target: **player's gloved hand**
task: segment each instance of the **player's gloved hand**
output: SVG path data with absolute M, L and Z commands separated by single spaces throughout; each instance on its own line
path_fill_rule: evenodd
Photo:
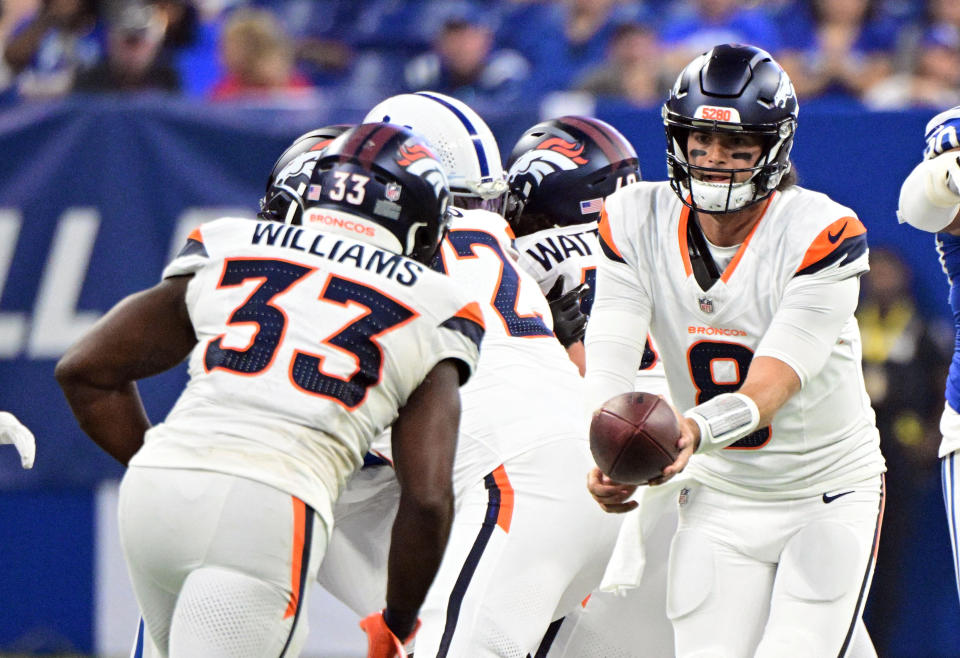
M 12 414 L 8 412 L 0 412 L 0 444 L 13 444 L 20 455 L 22 467 L 26 469 L 31 469 L 34 463 L 36 448 L 34 434 Z
M 589 285 L 584 282 L 562 295 L 563 283 L 563 278 L 559 277 L 546 296 L 552 313 L 555 335 L 565 348 L 569 347 L 582 339 L 585 333 L 588 317 L 581 312 L 580 301 L 589 290 Z
M 419 620 L 406 638 L 402 642 L 389 628 L 384 618 L 384 610 L 369 615 L 360 621 L 359 625 L 367 634 L 368 643 L 367 658 L 407 658 L 407 654 L 404 648 L 404 644 L 412 640 L 421 625 Z

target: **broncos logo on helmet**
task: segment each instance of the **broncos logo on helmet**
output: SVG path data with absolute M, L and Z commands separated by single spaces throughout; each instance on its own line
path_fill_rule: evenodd
M 334 139 L 348 130 L 351 126 L 344 124 L 337 124 L 310 131 L 296 138 L 277 160 L 273 167 L 267 181 L 265 194 L 260 200 L 259 218 L 294 224 L 300 224 L 302 213 L 302 196 L 307 187 L 315 165 L 326 149 Z
M 615 128 L 600 120 L 587 117 L 565 116 L 540 123 L 525 131 L 513 149 L 508 162 L 510 192 L 508 196 L 506 215 L 518 237 L 553 226 L 587 223 L 599 218 L 599 204 L 594 202 L 612 193 L 621 186 L 640 179 L 638 160 L 633 147 Z

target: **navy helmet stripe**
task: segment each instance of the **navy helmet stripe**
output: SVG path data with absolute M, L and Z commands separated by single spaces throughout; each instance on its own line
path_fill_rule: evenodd
M 461 121 L 471 137 L 478 159 L 480 165 L 481 175 L 485 177 L 489 175 L 489 168 L 485 152 L 477 131 L 467 116 L 457 107 L 443 99 L 425 92 L 417 92 L 416 95 L 422 96 L 439 103 L 448 109 Z

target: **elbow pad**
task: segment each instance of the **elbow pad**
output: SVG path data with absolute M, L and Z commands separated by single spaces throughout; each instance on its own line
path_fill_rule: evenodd
M 934 232 L 941 231 L 955 219 L 960 208 L 960 152 L 950 151 L 917 165 L 904 181 L 901 187 L 899 200 L 898 219 L 900 223 L 906 223 L 923 231 Z

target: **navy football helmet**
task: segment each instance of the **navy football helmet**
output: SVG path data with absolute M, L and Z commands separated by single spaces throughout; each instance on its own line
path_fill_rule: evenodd
M 684 203 L 692 208 L 716 214 L 736 211 L 766 198 L 774 191 L 791 168 L 789 157 L 797 125 L 798 103 L 789 76 L 768 53 L 756 47 L 736 44 L 718 45 L 697 57 L 681 72 L 662 111 L 667 141 L 668 174 L 673 189 Z M 690 165 L 687 150 L 687 138 L 691 131 L 699 131 L 758 136 L 763 147 L 755 166 L 734 170 L 697 167 Z M 729 177 L 729 181 L 705 181 L 694 175 L 699 173 Z M 750 172 L 750 178 L 741 184 L 733 181 L 733 172 Z
M 575 116 L 564 116 L 536 124 L 523 133 L 512 150 L 508 162 L 508 180 L 510 187 L 505 215 L 517 235 L 525 235 L 554 226 L 588 223 L 599 219 L 603 199 L 624 185 L 641 180 L 637 155 L 631 144 L 613 126 L 594 118 Z
M 313 168 L 327 146 L 336 138 L 352 127 L 348 124 L 335 124 L 310 131 L 296 138 L 280 156 L 274 165 L 268 178 L 264 195 L 260 200 L 258 218 L 300 225 L 302 209 L 301 197 L 309 181 Z
M 354 237 L 402 254 L 424 263 L 429 263 L 445 233 L 449 220 L 448 209 L 450 201 L 449 183 L 437 156 L 432 152 L 425 139 L 405 127 L 383 123 L 369 123 L 348 130 L 328 146 L 318 161 L 303 195 L 303 224 Z

